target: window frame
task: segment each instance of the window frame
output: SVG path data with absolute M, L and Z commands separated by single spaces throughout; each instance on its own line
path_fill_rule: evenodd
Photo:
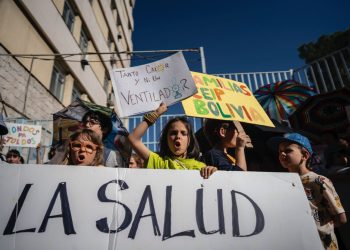
M 61 67 L 56 63 L 53 66 L 50 83 L 50 91 L 55 97 L 61 101 L 63 100 L 63 96 L 65 87 L 66 74 L 67 75 Z
M 89 37 L 87 33 L 85 28 L 83 26 L 81 29 L 80 35 L 79 46 L 82 52 L 85 53 L 88 51 Z
M 77 85 L 78 85 L 75 79 L 72 90 L 71 102 L 76 101 L 74 100 L 80 99 L 83 93 Z
M 66 0 L 64 3 L 63 11 L 62 16 L 63 19 L 67 26 L 71 33 L 72 31 L 73 33 L 74 24 L 76 15 L 74 10 L 70 3 Z
M 109 83 L 110 79 L 109 78 L 109 74 L 107 70 L 105 70 L 105 74 L 103 84 L 103 88 L 106 94 L 109 94 L 107 93 L 108 91 Z

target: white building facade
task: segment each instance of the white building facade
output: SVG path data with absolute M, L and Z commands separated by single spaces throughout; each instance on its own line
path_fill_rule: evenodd
M 17 1 L 7 0 L 0 0 L 0 112 L 5 114 L 6 118 L 23 118 L 33 120 L 51 120 L 53 113 L 68 105 L 77 97 L 105 106 L 111 104 L 112 88 L 108 72 L 111 68 L 130 67 L 130 56 L 127 52 L 133 50 L 132 37 L 134 26 L 132 13 L 136 0 L 21 0 Z

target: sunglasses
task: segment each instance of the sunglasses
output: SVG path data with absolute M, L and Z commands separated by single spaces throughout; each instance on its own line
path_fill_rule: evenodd
M 71 143 L 70 141 L 70 146 L 73 151 L 79 151 L 83 149 L 81 148 L 85 148 L 85 151 L 90 154 L 97 150 L 97 145 L 93 144 L 93 143 L 77 141 L 72 141 Z
M 89 119 L 85 121 L 84 122 L 85 125 L 90 124 L 90 126 L 96 125 L 100 125 L 100 121 L 99 121 L 95 119 Z

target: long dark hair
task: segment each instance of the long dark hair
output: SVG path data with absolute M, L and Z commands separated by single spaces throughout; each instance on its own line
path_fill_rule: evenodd
M 167 135 L 171 125 L 176 122 L 179 121 L 183 123 L 187 129 L 188 133 L 189 141 L 189 145 L 187 148 L 186 158 L 191 158 L 198 159 L 199 157 L 200 152 L 199 148 L 198 143 L 194 134 L 191 123 L 189 122 L 185 116 L 180 116 L 182 117 L 176 117 L 169 120 L 161 132 L 159 146 L 160 144 L 160 150 L 159 155 L 162 157 L 168 156 L 169 157 L 173 156 L 173 154 L 168 146 Z

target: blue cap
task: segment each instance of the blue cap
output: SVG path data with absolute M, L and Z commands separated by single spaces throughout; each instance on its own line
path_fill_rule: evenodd
M 275 151 L 279 151 L 278 150 L 280 143 L 284 142 L 288 142 L 295 143 L 305 148 L 312 156 L 313 152 L 310 142 L 308 138 L 298 133 L 288 133 L 281 137 L 273 137 L 267 141 L 268 145 L 268 146 Z
M 0 115 L 0 135 L 6 135 L 8 133 L 8 129 L 3 119 L 3 115 L 1 113 Z

